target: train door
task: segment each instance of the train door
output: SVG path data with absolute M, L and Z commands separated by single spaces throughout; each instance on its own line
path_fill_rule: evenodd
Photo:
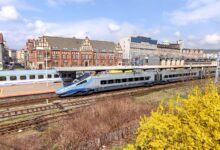
M 156 73 L 158 74 L 155 74 L 154 80 L 156 81 L 154 82 L 158 82 L 162 80 L 162 74 Z

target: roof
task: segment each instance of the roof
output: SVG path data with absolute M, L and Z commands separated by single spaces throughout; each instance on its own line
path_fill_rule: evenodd
M 180 45 L 178 44 L 157 44 L 157 48 L 161 48 L 172 49 L 179 50 L 180 49 Z
M 24 75 L 40 75 L 51 74 L 55 74 L 56 72 L 56 70 L 46 70 L 48 71 L 44 70 L 3 70 L 5 71 L 0 71 L 1 73 L 0 77 L 1 76 L 9 76 Z
M 83 40 L 81 39 L 72 38 L 56 37 L 48 36 L 44 36 L 49 44 L 50 44 L 52 49 L 60 49 L 75 50 L 79 50 L 79 49 L 81 45 Z
M 56 67 L 55 70 L 59 72 L 66 71 L 64 72 L 69 71 L 95 71 L 112 70 L 123 70 L 140 69 L 158 69 L 175 68 L 188 68 L 193 67 L 191 68 L 202 67 L 213 67 L 216 65 L 189 65 L 173 66 L 168 66 L 152 65 L 146 65 L 144 66 L 99 66 L 83 67 Z
M 115 43 L 107 41 L 100 41 L 94 40 L 90 40 L 91 43 L 94 50 L 95 51 L 106 50 L 110 51 L 108 50 L 113 51 L 114 50 L 116 45 L 115 44 Z
M 220 49 L 203 49 L 203 53 L 219 53 L 220 51 Z
M 65 49 L 66 50 L 74 50 L 78 51 L 80 48 L 85 39 L 69 38 L 60 37 L 44 36 L 48 42 L 52 49 L 56 49 L 61 50 Z M 95 52 L 96 51 L 104 51 L 102 52 L 109 51 L 114 51 L 116 46 L 117 45 L 113 42 L 107 41 L 89 40 Z

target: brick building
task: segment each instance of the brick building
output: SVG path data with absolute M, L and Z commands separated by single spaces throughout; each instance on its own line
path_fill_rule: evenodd
M 84 39 L 71 38 L 57 37 L 47 36 L 43 36 L 36 40 L 28 40 L 26 44 L 26 48 L 28 52 L 28 63 L 30 68 L 37 69 L 42 69 L 46 68 L 46 64 L 50 68 L 58 67 L 77 66 L 105 66 L 122 65 L 122 50 L 119 44 L 116 44 L 112 42 L 104 41 L 91 40 L 87 37 Z

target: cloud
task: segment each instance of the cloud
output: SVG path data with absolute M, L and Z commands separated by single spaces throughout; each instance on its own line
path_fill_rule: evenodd
M 15 7 L 13 6 L 8 5 L 6 6 L 2 6 L 0 10 L 0 21 L 11 21 L 18 20 L 19 16 L 20 16 Z
M 216 34 L 216 33 L 212 34 L 209 34 L 205 36 L 205 42 L 208 44 L 220 44 L 220 35 Z
M 220 19 L 220 1 L 218 0 L 191 0 L 187 2 L 187 4 L 181 9 L 179 9 L 168 14 L 170 18 L 172 23 L 176 25 L 187 25 L 191 23 L 196 23 L 203 22 L 207 21 L 211 19 Z
M 8 43 L 9 47 L 17 48 L 21 48 L 25 46 L 25 41 L 26 43 L 27 38 L 38 37 L 44 35 L 57 36 L 70 37 L 85 38 L 87 35 L 90 39 L 103 40 L 112 41 L 117 42 L 121 38 L 133 35 L 139 35 L 150 36 L 150 37 L 154 35 L 159 34 L 160 30 L 154 28 L 152 29 L 147 29 L 141 25 L 128 23 L 129 22 L 118 22 L 114 20 L 106 18 L 93 18 L 95 19 L 86 20 L 71 22 L 64 22 L 60 23 L 48 22 L 41 20 L 28 21 L 24 22 L 20 22 L 20 24 L 13 25 L 13 24 L 2 26 L 3 33 Z
M 109 30 L 113 32 L 116 32 L 120 30 L 122 28 L 120 26 L 114 23 L 110 23 L 108 26 Z
M 48 0 L 48 4 L 51 6 L 66 5 L 76 3 L 80 4 L 89 3 L 93 2 L 95 0 Z
M 179 31 L 177 31 L 173 34 L 178 37 L 182 35 L 181 34 Z

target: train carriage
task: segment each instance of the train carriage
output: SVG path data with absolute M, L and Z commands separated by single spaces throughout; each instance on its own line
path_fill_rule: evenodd
M 87 74 L 86 78 L 84 73 L 84 78 L 81 77 L 74 80 L 71 85 L 61 87 L 61 88 L 56 91 L 56 95 L 57 94 L 61 96 L 68 96 L 78 94 L 89 94 L 87 93 L 106 91 L 127 88 L 157 84 L 161 84 L 180 81 L 196 79 L 206 77 L 207 77 L 208 73 L 210 77 L 215 75 L 215 69 L 216 68 L 213 67 L 209 68 L 181 68 L 177 69 L 151 70 L 145 70 L 143 69 L 138 71 L 134 69 L 129 71 L 123 70 L 124 71 L 120 70 L 113 71 L 111 70 L 100 72 L 97 74 L 90 73 L 92 74 L 87 73 Z
M 43 83 L 50 82 L 61 82 L 61 79 L 55 70 L 17 70 L 13 71 L 0 71 L 0 86 L 16 85 L 23 84 Z

